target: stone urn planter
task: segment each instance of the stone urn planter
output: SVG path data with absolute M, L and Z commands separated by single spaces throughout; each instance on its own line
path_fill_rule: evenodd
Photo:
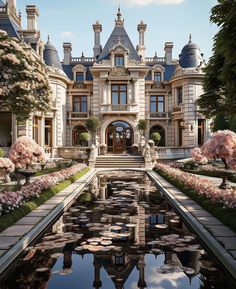
M 33 169 L 22 169 L 18 171 L 20 172 L 19 173 L 24 176 L 26 181 L 25 184 L 27 184 L 25 185 L 30 184 L 30 178 L 35 175 L 37 171 Z

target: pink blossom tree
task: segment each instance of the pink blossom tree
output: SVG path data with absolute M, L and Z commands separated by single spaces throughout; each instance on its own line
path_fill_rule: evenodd
M 28 137 L 24 136 L 21 137 L 20 136 L 12 146 L 9 155 L 9 157 L 13 163 L 14 163 L 16 168 L 27 168 L 38 162 L 45 162 L 46 160 L 46 155 L 43 148 L 38 145 L 34 140 Z
M 201 148 L 202 155 L 206 157 L 206 158 L 211 159 L 221 158 L 225 166 L 225 169 L 231 168 L 235 167 L 235 161 L 231 160 L 235 158 L 236 158 L 236 133 L 233 132 L 229 130 L 225 130 L 221 131 L 218 131 L 213 134 L 212 138 L 205 143 Z
M 191 151 L 191 155 L 195 162 L 199 163 L 200 164 L 206 164 L 208 161 L 206 157 L 202 155 L 202 152 L 200 148 L 196 147 Z
M 22 120 L 27 119 L 32 112 L 39 111 L 45 111 L 49 109 L 51 97 L 51 91 L 48 78 L 46 72 L 46 66 L 38 59 L 31 52 L 26 44 L 21 43 L 15 38 L 8 37 L 5 31 L 1 30 L 0 31 L 0 108 L 9 110 L 16 114 L 18 120 Z
M 0 157 L 0 177 L 2 177 L 6 181 L 10 180 L 9 175 L 9 173 L 13 172 L 15 168 L 15 167 L 12 161 L 8 158 L 4 158 Z

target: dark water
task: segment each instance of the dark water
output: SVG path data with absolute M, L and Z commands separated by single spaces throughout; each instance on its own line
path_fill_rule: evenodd
M 89 289 L 93 288 L 112 289 L 131 289 L 144 288 L 153 289 L 190 288 L 194 289 L 225 288 L 234 289 L 236 284 L 233 284 L 208 252 L 202 248 L 196 236 L 190 232 L 146 176 L 142 173 L 120 172 L 101 174 L 92 181 L 83 194 L 73 205 L 51 228 L 41 239 L 28 249 L 7 278 L 2 281 L 0 289 Z

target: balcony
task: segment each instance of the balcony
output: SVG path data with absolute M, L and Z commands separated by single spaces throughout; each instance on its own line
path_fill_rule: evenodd
M 150 119 L 158 119 L 169 120 L 171 117 L 170 113 L 166 112 L 150 112 L 148 116 Z
M 89 113 L 87 112 L 67 112 L 67 118 L 70 120 L 85 119 L 87 119 L 89 117 Z
M 110 104 L 102 104 L 101 107 L 101 114 L 138 114 L 138 105 L 136 104 L 120 104 L 116 105 Z
M 172 116 L 173 114 L 173 119 L 175 120 L 182 119 L 184 115 L 184 107 L 181 103 L 180 105 L 177 105 L 173 107 Z

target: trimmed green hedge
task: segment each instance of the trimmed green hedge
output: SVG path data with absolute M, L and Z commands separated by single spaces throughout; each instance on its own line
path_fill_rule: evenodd
M 181 168 L 182 171 L 194 174 L 207 176 L 211 177 L 215 177 L 219 178 L 219 172 L 217 175 L 215 172 L 204 170 L 197 170 L 183 169 Z M 230 175 L 228 176 L 228 180 L 229 180 L 236 183 L 236 176 Z
M 78 173 L 66 180 L 47 190 L 41 194 L 39 198 L 35 198 L 25 203 L 19 208 L 5 215 L 0 216 L 0 232 L 1 232 L 16 222 L 35 209 L 39 206 L 43 204 L 48 200 L 70 185 L 87 173 L 89 171 L 89 167 Z
M 160 175 L 177 188 L 184 193 L 193 200 L 210 213 L 235 232 L 236 232 L 236 209 L 224 208 L 221 204 L 217 203 L 213 203 L 212 200 L 202 195 L 199 195 L 197 191 L 192 189 L 192 188 L 185 186 L 182 182 L 174 180 L 174 179 L 162 171 L 160 170 L 154 170 Z

